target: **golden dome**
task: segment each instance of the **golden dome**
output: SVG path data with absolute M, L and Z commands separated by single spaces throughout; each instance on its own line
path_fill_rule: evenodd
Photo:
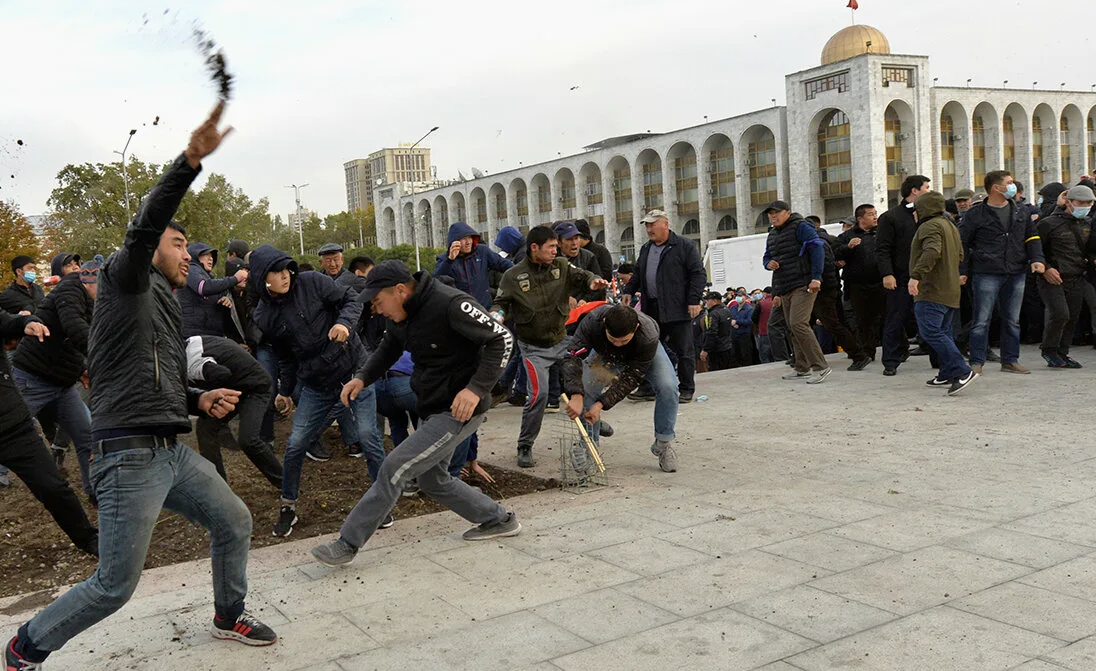
M 890 54 L 890 47 L 887 38 L 878 29 L 865 25 L 852 25 L 841 30 L 832 36 L 822 50 L 821 64 L 826 65 L 867 53 L 880 54 Z

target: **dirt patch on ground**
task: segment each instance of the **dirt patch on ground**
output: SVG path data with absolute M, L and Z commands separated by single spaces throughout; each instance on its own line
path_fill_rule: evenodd
M 29 593 L 28 598 L 48 603 L 55 587 L 82 581 L 94 571 L 95 561 L 74 548 L 46 511 L 12 473 L 12 487 L 0 487 L 0 576 L 0 597 Z M 330 429 L 323 438 L 335 456 L 325 464 L 306 461 L 302 478 L 302 499 L 299 504 L 299 521 L 289 539 L 296 540 L 336 532 L 345 518 L 367 488 L 369 480 L 364 459 L 349 459 L 336 430 Z M 278 515 L 280 495 L 240 451 L 225 450 L 224 459 L 231 486 L 250 508 L 254 518 L 253 549 L 286 541 L 270 533 Z M 162 512 L 153 534 L 145 568 L 153 568 L 210 556 L 207 532 L 174 513 Z M 496 481 L 493 485 L 472 477 L 469 481 L 497 501 L 555 487 L 557 482 L 488 466 L 484 466 Z M 446 510 L 442 506 L 422 495 L 415 498 L 401 497 L 393 513 L 397 520 Z M 66 475 L 92 520 L 96 524 L 96 512 L 83 496 L 74 454 L 70 451 L 66 463 Z M 276 425 L 277 445 L 284 446 L 291 424 L 283 420 Z M 196 446 L 193 436 L 186 437 L 186 444 Z M 392 447 L 386 435 L 386 447 Z

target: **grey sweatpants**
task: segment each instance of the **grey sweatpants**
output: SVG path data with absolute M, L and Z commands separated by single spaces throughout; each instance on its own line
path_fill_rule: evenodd
M 540 432 L 546 407 L 549 399 L 549 368 L 554 364 L 563 360 L 566 353 L 566 339 L 551 347 L 541 347 L 518 340 L 529 380 L 529 399 L 524 407 L 518 441 L 518 447 L 526 446 L 532 448 Z
M 416 478 L 421 491 L 467 520 L 476 524 L 500 522 L 506 518 L 507 511 L 481 491 L 450 475 L 448 471 L 449 463 L 456 447 L 479 428 L 485 418 L 485 414 L 476 416 L 463 425 L 450 412 L 432 415 L 420 421 L 418 429 L 387 455 L 382 464 L 378 476 L 350 513 L 340 530 L 341 537 L 355 547 L 360 548 L 364 545 L 391 511 L 398 499 L 406 482 Z

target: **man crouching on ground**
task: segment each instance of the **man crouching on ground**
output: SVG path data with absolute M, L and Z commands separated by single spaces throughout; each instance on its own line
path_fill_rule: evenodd
M 342 525 L 339 539 L 313 548 L 312 554 L 321 564 L 337 566 L 349 563 L 390 512 L 408 479 L 416 478 L 421 491 L 478 526 L 465 531 L 465 540 L 482 540 L 519 534 L 521 526 L 515 515 L 478 490 L 449 474 L 448 467 L 454 448 L 480 427 L 491 404 L 490 392 L 509 359 L 514 341 L 508 330 L 489 316 L 486 310 L 467 294 L 442 284 L 425 271 L 412 276 L 402 261 L 390 260 L 378 264 L 369 275 L 359 299 L 388 319 L 385 337 L 355 378 L 343 387 L 342 402 L 348 403 L 386 372 L 407 350 L 415 363 L 410 385 L 417 398 L 418 429 L 385 457 L 379 475 Z

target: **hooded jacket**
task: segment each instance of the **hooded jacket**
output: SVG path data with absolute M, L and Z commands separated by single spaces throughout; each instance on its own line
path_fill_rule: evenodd
M 36 315 L 49 329 L 51 334 L 43 343 L 34 338 L 22 338 L 13 357 L 13 363 L 16 368 L 60 386 L 67 387 L 76 383 L 87 368 L 88 338 L 95 303 L 81 281 L 80 273 L 70 273 L 64 276 L 39 307 Z
M 254 322 L 264 334 L 265 341 L 272 345 L 279 364 L 279 394 L 287 396 L 293 393 L 298 378 L 306 385 L 320 392 L 337 392 L 354 374 L 364 360 L 365 352 L 356 329 L 363 307 L 352 288 L 338 285 L 323 273 L 310 271 L 298 274 L 296 262 L 287 254 L 269 245 L 262 245 L 251 252 L 249 284 L 261 299 L 253 314 Z M 293 275 L 289 291 L 282 296 L 272 296 L 266 287 L 266 273 L 283 262 Z M 350 332 L 350 337 L 343 343 L 333 342 L 327 335 L 335 324 L 343 324 Z
M 483 414 L 490 406 L 490 392 L 509 361 L 514 343 L 509 331 L 487 314 L 487 310 L 465 293 L 436 280 L 423 270 L 413 275 L 416 285 L 414 292 L 403 305 L 408 317 L 401 322 L 388 321 L 383 340 L 356 376 L 368 385 L 380 378 L 408 351 L 414 363 L 410 382 L 417 399 L 417 413 L 424 419 L 434 414 L 448 412 L 457 393 L 467 387 L 481 398 L 474 414 Z
M 454 279 L 456 288 L 469 294 L 482 305 L 489 305 L 491 301 L 489 270 L 504 272 L 513 266 L 512 262 L 503 258 L 487 246 L 480 244 L 480 234 L 463 222 L 456 222 L 449 227 L 447 247 L 464 237 L 471 236 L 473 240 L 471 253 L 450 260 L 447 250 L 438 255 L 434 275 L 448 275 Z
M 1091 259 L 1096 258 L 1096 236 L 1091 236 L 1091 223 L 1085 219 L 1078 219 L 1061 207 L 1051 214 L 1040 219 L 1037 226 L 1046 259 L 1047 268 L 1055 268 L 1064 279 L 1075 279 L 1081 277 L 1092 267 Z
M 520 263 L 525 257 L 526 253 L 526 243 L 525 238 L 518 229 L 512 226 L 505 226 L 497 233 L 494 245 L 506 253 L 508 258 L 514 264 Z
M 909 264 L 910 278 L 918 281 L 918 295 L 914 297 L 915 302 L 930 302 L 944 305 L 951 308 L 959 309 L 961 291 L 959 265 L 963 258 L 962 240 L 957 227 L 945 214 L 945 199 L 941 193 L 931 191 L 919 196 L 915 205 L 919 224 L 912 240 Z
M 997 274 L 1015 275 L 1026 273 L 1030 264 L 1044 261 L 1043 251 L 1036 224 L 1027 210 L 1011 200 L 1005 205 L 1008 209 L 1007 226 L 1003 226 L 988 199 L 970 208 L 963 218 L 961 232 L 964 249 L 964 260 L 960 270 L 960 275 Z
M 187 286 L 176 293 L 183 312 L 183 337 L 187 338 L 197 335 L 225 336 L 225 321 L 228 317 L 228 309 L 219 304 L 219 300 L 227 295 L 230 289 L 238 284 L 234 276 L 216 280 L 198 261 L 199 256 L 208 253 L 212 253 L 214 268 L 217 261 L 217 250 L 202 242 L 196 242 L 188 245 L 187 250 L 191 257 L 190 268 L 187 279 Z
M 192 429 L 189 414 L 198 414 L 197 401 L 201 392 L 188 386 L 186 376 L 186 358 L 182 331 L 182 311 L 171 284 L 152 261 L 161 236 L 200 169 L 193 169 L 181 154 L 168 169 L 145 199 L 143 206 L 127 230 L 123 246 L 106 260 L 99 273 L 98 291 L 89 337 L 88 373 L 92 381 L 90 399 L 94 440 L 100 440 L 108 434 L 188 433 Z
M 659 261 L 656 280 L 656 287 L 658 315 L 653 315 L 659 323 L 668 323 L 690 321 L 689 306 L 700 304 L 707 280 L 705 268 L 696 247 L 692 241 L 681 237 L 671 231 Z M 622 293 L 633 295 L 637 292 L 646 293 L 647 271 L 647 262 L 653 242 L 649 241 L 641 247 L 634 274 Z

